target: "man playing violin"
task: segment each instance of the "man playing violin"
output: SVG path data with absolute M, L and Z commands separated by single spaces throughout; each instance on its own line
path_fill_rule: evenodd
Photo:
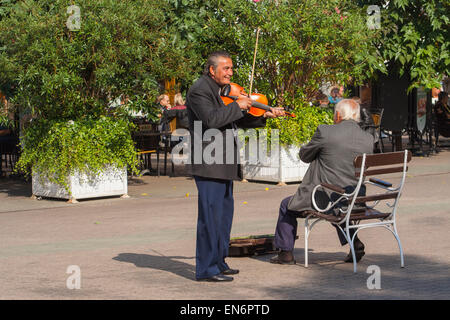
M 201 281 L 213 281 L 217 282 L 232 281 L 231 275 L 237 274 L 239 270 L 231 269 L 225 261 L 227 257 L 234 209 L 233 188 L 233 181 L 243 179 L 242 170 L 239 160 L 239 150 L 237 138 L 237 127 L 250 128 L 265 127 L 266 118 L 272 118 L 285 115 L 283 111 L 277 108 L 271 108 L 260 117 L 253 116 L 245 112 L 252 106 L 252 100 L 241 93 L 234 102 L 225 105 L 222 100 L 220 94 L 223 87 L 231 83 L 231 78 L 233 74 L 233 65 L 231 57 L 227 52 L 218 51 L 210 54 L 205 67 L 204 73 L 189 89 L 186 100 L 191 138 L 191 164 L 189 169 L 195 180 L 198 191 L 198 211 L 196 253 L 196 280 Z M 229 142 L 231 137 L 232 143 L 222 143 L 223 148 L 219 150 L 214 149 L 216 158 L 224 161 L 210 161 L 204 157 L 204 151 L 212 144 L 211 140 Z M 213 137 L 203 139 L 207 130 L 215 133 Z

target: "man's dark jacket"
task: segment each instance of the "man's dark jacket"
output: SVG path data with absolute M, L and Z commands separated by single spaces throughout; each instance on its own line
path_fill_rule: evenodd
M 236 102 L 226 105 L 223 102 L 220 96 L 220 86 L 209 76 L 203 75 L 192 85 L 187 94 L 186 101 L 189 123 L 189 129 L 191 136 L 191 163 L 189 173 L 193 175 L 210 178 L 229 180 L 242 180 L 242 169 L 240 163 L 238 140 L 236 136 L 238 127 L 247 128 L 255 128 L 265 126 L 265 117 L 254 117 L 242 111 Z M 203 154 L 207 147 L 206 154 L 211 154 L 220 157 L 222 163 L 206 163 Z M 213 148 L 214 139 L 222 137 L 222 144 L 223 148 L 214 152 L 210 152 Z M 194 122 L 201 121 L 201 136 L 194 136 Z M 208 141 L 203 141 L 204 132 L 209 129 L 217 129 L 217 131 L 209 131 L 208 133 L 214 136 Z M 194 160 L 199 160 L 202 162 L 198 163 Z
M 337 124 L 331 125 L 320 125 L 309 143 L 300 149 L 300 158 L 303 162 L 310 163 L 309 167 L 297 191 L 288 204 L 288 209 L 295 211 L 314 210 L 312 204 L 312 192 L 315 186 L 321 183 L 326 183 L 338 186 L 343 188 L 354 187 L 357 183 L 353 161 L 355 157 L 364 153 L 370 154 L 373 150 L 374 139 L 371 134 L 361 129 L 358 123 L 353 120 L 345 120 Z M 315 199 L 323 209 L 327 204 L 329 200 L 323 198 L 319 199 Z

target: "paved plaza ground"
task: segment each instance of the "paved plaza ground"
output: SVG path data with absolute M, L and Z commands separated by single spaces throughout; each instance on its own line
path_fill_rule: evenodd
M 363 230 L 359 236 L 366 246 L 366 255 L 358 265 L 358 272 L 354 275 L 351 264 L 342 262 L 348 251 L 348 246 L 340 247 L 334 228 L 323 221 L 316 226 L 310 238 L 310 267 L 304 268 L 303 231 L 303 220 L 299 220 L 298 240 L 295 247 L 296 265 L 282 266 L 269 263 L 270 255 L 228 258 L 229 266 L 241 270 L 232 283 L 208 283 L 195 281 L 195 252 L 197 205 L 197 193 L 194 181 L 186 176 L 145 176 L 129 180 L 129 199 L 111 198 L 81 201 L 73 205 L 59 200 L 31 200 L 31 184 L 15 179 L 0 179 L 0 299 L 192 299 L 196 300 L 211 299 L 405 299 L 450 299 L 450 152 L 448 148 L 437 154 L 427 157 L 413 157 L 399 209 L 398 229 L 405 253 L 405 268 L 400 268 L 400 258 L 396 241 L 389 231 L 382 229 Z M 231 236 L 242 236 L 274 233 L 280 201 L 296 191 L 298 184 L 281 185 L 238 181 L 235 185 L 235 214 Z M 381 269 L 381 289 L 368 289 L 367 280 L 372 275 L 365 271 L 374 264 Z M 68 266 L 78 266 L 81 273 L 81 289 L 68 289 Z M 399 175 L 392 175 L 390 180 L 395 181 Z

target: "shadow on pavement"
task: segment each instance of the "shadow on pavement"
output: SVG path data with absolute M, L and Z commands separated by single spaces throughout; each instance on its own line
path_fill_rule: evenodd
M 32 186 L 31 181 L 29 182 L 24 181 L 24 179 L 18 178 L 0 178 L 0 194 L 4 193 L 8 196 L 13 197 L 30 197 L 32 193 Z
M 309 263 L 330 264 L 335 264 L 333 265 L 342 264 L 347 264 L 343 261 L 348 253 L 344 248 L 342 252 L 314 252 L 314 249 L 308 249 L 309 254 L 308 255 Z M 296 265 L 304 266 L 304 248 L 295 248 L 293 253 L 296 261 Z M 266 254 L 251 256 L 250 258 L 269 263 L 270 258 L 274 257 L 278 254 L 275 252 Z
M 450 265 L 420 255 L 405 254 L 405 268 L 400 268 L 400 254 L 385 255 L 379 254 L 372 254 L 366 251 L 366 255 L 358 264 L 357 273 L 353 273 L 353 264 L 342 262 L 347 253 L 341 252 L 318 252 L 309 254 L 309 268 L 304 267 L 304 249 L 295 249 L 294 253 L 297 263 L 293 266 L 278 266 L 289 272 L 289 269 L 302 268 L 306 271 L 306 278 L 293 278 L 292 285 L 286 286 L 264 288 L 268 296 L 276 296 L 282 299 L 387 299 L 391 300 L 416 299 L 450 299 Z M 379 266 L 381 287 L 379 290 L 369 289 L 368 285 L 374 272 L 368 266 Z M 269 259 L 274 255 L 267 255 L 251 258 L 270 263 Z
M 149 254 L 123 253 L 121 253 L 117 256 L 112 259 L 114 260 L 124 262 L 133 263 L 136 267 L 143 268 L 150 268 L 170 272 L 176 275 L 186 278 L 190 280 L 195 280 L 195 266 L 179 261 L 175 259 L 195 259 L 195 257 L 173 256 L 147 255 Z

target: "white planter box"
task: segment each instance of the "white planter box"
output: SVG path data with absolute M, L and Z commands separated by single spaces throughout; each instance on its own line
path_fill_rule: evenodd
M 259 161 L 255 163 L 248 160 L 242 162 L 244 179 L 251 180 L 283 183 L 290 182 L 301 182 L 309 166 L 309 164 L 302 162 L 299 158 L 299 153 L 300 147 L 290 146 L 287 147 L 279 146 L 279 156 L 270 157 L 265 161 Z M 243 156 L 243 151 L 241 148 L 241 160 Z
M 120 195 L 125 196 L 127 195 L 127 172 L 126 168 L 108 167 L 100 175 L 89 175 L 85 173 L 81 174 L 76 172 L 68 178 L 70 193 L 62 186 L 41 178 L 38 172 L 32 172 L 32 189 L 33 197 L 39 196 L 53 198 L 68 199 L 74 202 L 78 199 L 94 198 L 99 197 L 116 196 Z

